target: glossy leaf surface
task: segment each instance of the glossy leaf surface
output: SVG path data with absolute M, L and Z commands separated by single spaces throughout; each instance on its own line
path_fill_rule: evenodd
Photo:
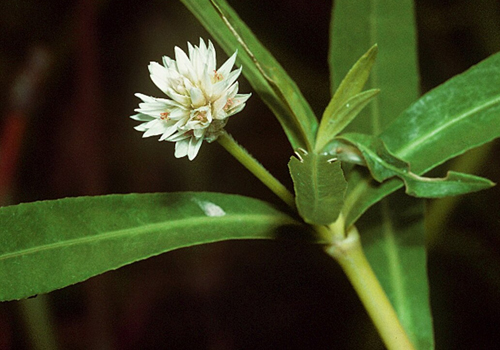
M 238 60 L 243 66 L 243 73 L 255 90 L 274 113 L 278 119 L 287 135 L 293 149 L 302 148 L 311 150 L 318 125 L 316 116 L 295 83 L 271 54 L 259 41 L 252 32 L 225 0 L 212 1 L 208 0 L 181 0 L 187 8 L 191 11 L 225 51 L 230 55 L 238 48 Z
M 306 153 L 299 150 L 297 156 L 298 158 L 292 156 L 289 162 L 289 168 L 294 184 L 296 198 L 296 202 L 299 213 L 304 220 L 310 224 L 327 225 L 335 222 L 342 208 L 347 184 L 339 161 L 330 162 L 330 157 L 326 155 L 320 155 L 313 153 Z
M 148 257 L 179 248 L 225 240 L 240 239 L 272 239 L 277 237 L 277 229 L 283 228 L 282 234 L 286 235 L 286 225 L 297 226 L 301 224 L 265 202 L 240 196 L 214 193 L 185 193 L 115 195 L 92 197 L 80 197 L 30 203 L 0 208 L 1 245 L 0 250 L 0 301 L 24 298 L 35 294 L 44 293 L 82 281 L 96 275 Z
M 497 53 L 461 74 L 454 77 L 440 86 L 430 91 L 404 111 L 381 135 L 388 148 L 399 157 L 410 162 L 415 172 L 422 173 L 468 150 L 500 137 L 500 53 Z

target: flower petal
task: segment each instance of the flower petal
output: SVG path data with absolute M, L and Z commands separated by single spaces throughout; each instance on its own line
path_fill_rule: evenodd
M 192 136 L 191 133 L 183 131 L 180 131 L 176 133 L 169 137 L 168 138 L 167 140 L 172 142 L 176 142 L 190 138 Z
M 180 74 L 188 78 L 191 82 L 196 83 L 196 77 L 192 64 L 190 60 L 184 51 L 178 47 L 175 47 L 175 54 L 177 66 L 177 69 Z
M 176 69 L 176 67 L 175 60 L 174 60 L 167 56 L 163 56 L 162 59 L 163 64 L 166 68 L 170 68 L 172 67 Z
M 152 122 L 153 122 L 157 119 L 153 119 L 152 121 L 146 122 L 138 125 L 133 128 L 138 131 L 144 132 L 148 130 Z
M 209 72 L 213 73 L 216 69 L 216 52 L 212 42 L 209 39 L 208 43 L 208 47 L 205 54 L 204 58 L 205 62 L 205 68 L 207 72 Z
M 152 97 L 141 93 L 135 93 L 134 95 L 139 98 L 144 102 L 153 102 L 156 100 Z
M 151 125 L 148 130 L 144 133 L 142 137 L 145 138 L 147 137 L 159 135 L 165 132 L 165 126 L 162 120 L 157 119 L 154 124 Z
M 174 125 L 169 126 L 165 128 L 163 133 L 159 140 L 160 141 L 166 140 L 168 138 L 177 131 L 177 127 L 174 123 Z
M 233 115 L 238 113 L 239 112 L 244 108 L 246 104 L 244 103 L 242 103 L 232 108 L 227 111 L 227 117 L 229 117 Z
M 226 61 L 217 71 L 220 74 L 225 78 L 228 76 L 231 70 L 234 65 L 236 58 L 237 54 L 237 50 L 233 55 L 229 57 Z
M 202 91 L 198 88 L 193 87 L 190 90 L 191 104 L 194 109 L 199 108 L 205 105 L 206 101 Z
M 141 113 L 140 113 L 130 116 L 131 119 L 139 121 L 150 121 L 154 119 L 156 119 L 155 118 L 149 115 Z
M 174 108 L 176 109 L 171 109 L 169 115 L 168 113 L 168 117 L 169 119 L 179 121 L 184 119 L 188 119 L 190 114 L 189 110 L 188 110 L 184 108 Z
M 181 158 L 187 155 L 188 154 L 189 146 L 189 139 L 182 139 L 184 140 L 177 141 L 175 147 L 175 151 L 174 156 L 177 158 Z
M 240 74 L 242 69 L 240 66 L 240 68 L 228 74 L 230 75 L 225 79 L 213 85 L 212 96 L 216 98 L 222 95 L 226 90 L 231 89 L 232 84 L 234 83 Z
M 170 88 L 169 73 L 167 68 L 161 65 L 156 62 L 150 62 L 149 66 L 148 66 L 150 74 L 150 77 L 155 84 L 162 92 L 166 93 L 166 91 Z
M 188 148 L 188 158 L 190 161 L 194 159 L 198 153 L 203 141 L 203 138 L 201 138 L 191 137 Z
M 237 94 L 232 100 L 232 104 L 230 108 L 226 111 L 228 117 L 233 115 L 239 112 L 244 108 L 246 104 L 245 103 L 249 98 L 252 94 Z
M 241 73 L 242 69 L 242 67 L 239 68 L 231 72 L 224 81 L 228 89 L 235 81 L 236 81 Z
M 173 99 L 173 100 L 181 105 L 186 107 L 190 105 L 190 99 L 188 96 L 180 94 L 176 92 L 172 89 L 170 89 L 167 91 L 167 95 Z

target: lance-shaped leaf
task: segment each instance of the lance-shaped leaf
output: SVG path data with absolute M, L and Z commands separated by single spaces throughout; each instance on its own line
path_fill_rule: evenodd
M 416 40 L 414 10 L 413 0 L 400 0 L 396 2 L 388 0 L 336 0 L 333 9 L 333 15 L 330 36 L 329 59 L 332 94 L 341 83 L 347 73 L 351 68 L 356 58 L 362 56 L 366 48 L 378 43 L 377 62 L 372 68 L 366 87 L 370 89 L 377 88 L 381 90 L 379 98 L 359 115 L 347 128 L 349 132 L 359 132 L 377 135 L 409 105 L 419 97 L 419 91 L 418 62 L 416 52 Z
M 239 48 L 238 60 L 244 66 L 243 73 L 253 87 L 276 116 L 284 130 L 293 148 L 300 148 L 312 149 L 314 140 L 318 125 L 317 118 L 295 83 L 271 54 L 260 42 L 225 0 L 181 0 L 186 7 L 193 13 L 207 30 L 217 41 L 227 54 L 233 54 L 235 49 Z
M 461 74 L 456 76 L 426 94 L 414 103 L 397 118 L 380 136 L 392 154 L 411 164 L 413 173 L 421 175 L 447 160 L 494 139 L 500 137 L 500 53 L 497 53 Z M 361 178 L 355 183 L 353 182 L 346 196 L 346 201 L 349 205 L 347 222 L 353 222 L 372 205 L 402 186 L 398 180 L 390 180 L 377 187 Z
M 410 162 L 415 172 L 424 172 L 472 148 L 479 146 L 500 136 L 500 53 L 497 53 L 461 74 L 454 77 L 440 86 L 426 94 L 407 109 L 380 135 L 390 150 L 399 157 Z
M 493 187 L 496 184 L 487 179 L 478 176 L 451 171 L 449 171 L 445 178 L 433 178 L 421 177 L 410 172 L 408 176 L 404 177 L 404 180 L 407 194 L 417 197 L 430 198 L 438 198 L 457 195 L 479 191 Z
M 343 206 L 344 195 L 347 187 L 347 183 L 344 177 L 340 162 L 334 161 L 327 155 L 321 155 L 313 153 L 308 153 L 303 150 L 298 150 L 297 157 L 291 157 L 289 164 L 290 171 L 294 184 L 296 198 L 296 202 L 299 213 L 305 221 L 311 224 L 323 225 L 327 225 L 335 222 Z
M 316 152 L 321 153 L 321 150 L 357 116 L 363 109 L 381 90 L 376 89 L 372 89 L 353 96 L 340 106 L 337 109 L 327 116 L 324 115 L 319 128 L 315 148 Z
M 404 181 L 406 188 L 406 193 L 415 197 L 430 198 L 437 198 L 458 195 L 485 189 L 492 187 L 495 184 L 486 179 L 476 176 L 454 172 L 449 172 L 445 178 L 431 178 L 419 176 L 411 171 L 410 164 L 398 158 L 389 152 L 382 140 L 373 136 L 353 133 L 349 133 L 338 138 L 344 140 L 356 146 L 361 152 L 372 175 L 377 181 L 382 182 L 392 177 L 398 177 Z
M 315 150 L 318 152 L 335 136 L 343 130 L 356 116 L 378 91 L 371 90 L 369 94 L 356 97 L 362 90 L 367 81 L 378 51 L 376 44 L 354 64 L 340 84 L 325 110 L 322 117 L 317 136 Z M 361 105 L 355 112 L 354 107 Z
M 0 301 L 24 298 L 35 294 L 44 293 L 82 281 L 96 275 L 148 257 L 179 248 L 231 239 L 272 239 L 276 237 L 278 228 L 290 225 L 299 227 L 300 223 L 267 203 L 254 199 L 233 195 L 213 193 L 186 193 L 112 195 L 93 197 L 82 197 L 30 203 L 0 208 L 0 233 L 1 237 L 0 254 Z

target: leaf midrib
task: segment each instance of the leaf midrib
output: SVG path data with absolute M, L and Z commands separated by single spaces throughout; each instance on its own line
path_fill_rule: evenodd
M 385 250 L 387 253 L 387 262 L 391 277 L 389 282 L 392 286 L 392 291 L 394 306 L 399 314 L 401 319 L 405 319 L 413 325 L 413 317 L 405 317 L 408 309 L 406 299 L 406 295 L 401 267 L 400 255 L 398 251 L 395 232 L 392 221 L 390 217 L 390 211 L 387 200 L 382 200 L 381 204 L 383 227 L 383 234 L 386 239 Z
M 319 178 L 318 172 L 318 168 L 317 164 L 318 160 L 316 156 L 313 156 L 312 177 L 313 190 L 315 191 L 314 198 L 314 212 L 315 212 L 320 208 L 321 210 L 320 202 L 320 198 L 319 181 L 318 176 Z
M 95 235 L 81 237 L 37 246 L 15 251 L 0 255 L 0 261 L 38 253 L 44 251 L 94 242 L 114 239 L 122 237 L 137 235 L 154 232 L 162 230 L 168 231 L 180 227 L 203 225 L 207 225 L 207 218 L 211 221 L 217 221 L 218 224 L 225 223 L 230 224 L 236 222 L 255 222 L 262 225 L 272 223 L 277 225 L 290 224 L 294 224 L 299 225 L 299 223 L 291 218 L 284 216 L 256 214 L 232 214 L 224 217 L 210 217 L 202 216 L 195 218 L 186 218 L 173 221 L 167 221 L 158 223 L 142 225 L 138 227 L 123 229 L 101 233 L 97 232 Z M 209 242 L 217 240 L 212 238 L 205 241 L 200 238 L 200 242 Z M 237 238 L 246 238 L 243 235 Z
M 418 146 L 425 142 L 427 140 L 433 137 L 444 129 L 450 127 L 454 124 L 457 123 L 466 118 L 496 105 L 500 103 L 500 95 L 499 95 L 485 103 L 478 106 L 470 109 L 466 113 L 458 114 L 453 117 L 447 122 L 443 124 L 439 127 L 435 129 L 431 132 L 414 139 L 404 147 L 394 151 L 397 155 L 403 158 L 409 154 L 413 153 L 418 151 Z
M 387 199 L 381 201 L 381 209 L 383 213 L 382 218 L 382 231 L 386 239 L 385 250 L 389 265 L 388 269 L 391 275 L 391 283 L 394 296 L 393 302 L 396 310 L 400 313 L 405 309 L 405 297 L 407 293 L 402 276 L 400 260 L 400 253 L 397 246 L 395 234 L 389 213 L 389 209 Z M 379 99 L 376 99 L 372 105 L 372 123 L 374 135 L 379 135 L 381 131 L 381 118 L 380 103 Z M 375 24 L 373 18 L 379 18 L 373 15 L 371 23 L 371 33 L 372 41 L 376 40 L 378 32 Z M 373 70 L 371 77 L 373 83 L 372 87 L 377 87 L 379 83 L 378 70 L 377 68 Z M 378 7 L 378 0 L 371 0 L 371 7 L 372 16 Z M 403 315 L 399 314 L 400 318 Z

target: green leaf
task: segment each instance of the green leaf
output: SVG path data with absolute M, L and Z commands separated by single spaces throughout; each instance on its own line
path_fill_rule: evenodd
M 500 137 L 500 54 L 495 54 L 480 63 L 429 92 L 414 103 L 397 118 L 380 136 L 391 153 L 411 164 L 413 172 L 420 175 L 449 159 L 461 154 L 468 150 Z M 379 186 L 374 186 L 367 181 L 363 183 L 350 183 L 346 201 L 352 204 L 347 215 L 350 221 L 355 220 L 374 203 L 398 189 L 403 185 L 396 181 Z
M 278 234 L 276 230 L 284 225 L 296 226 L 301 224 L 265 202 L 240 196 L 214 193 L 185 193 L 113 195 L 92 197 L 80 197 L 30 203 L 0 208 L 1 245 L 0 250 L 0 301 L 24 298 L 35 294 L 44 293 L 82 281 L 99 274 L 158 254 L 179 248 L 231 239 L 273 239 Z
M 368 79 L 370 72 L 375 61 L 378 50 L 376 44 L 357 61 L 347 74 L 336 91 L 324 112 L 321 121 L 318 131 L 315 150 L 318 152 L 336 135 L 344 129 L 354 118 L 374 95 L 369 98 L 363 106 L 357 110 L 357 113 L 351 113 L 354 106 L 354 97 L 361 92 Z M 358 100 L 362 99 L 358 97 Z
M 396 157 L 387 150 L 383 141 L 376 137 L 360 134 L 351 133 L 343 135 L 339 138 L 355 145 L 361 152 L 372 175 L 377 181 L 382 182 L 389 178 L 397 176 L 403 180 L 406 186 L 406 193 L 412 196 L 426 198 L 438 198 L 463 194 L 490 188 L 495 184 L 490 181 L 483 178 L 471 175 L 454 172 L 449 172 L 445 178 L 429 178 L 419 176 L 410 170 L 411 165 Z
M 334 4 L 331 31 L 329 63 L 331 72 L 332 92 L 352 65 L 354 59 L 360 56 L 365 48 L 378 43 L 379 53 L 367 84 L 369 88 L 379 88 L 382 93 L 347 126 L 347 131 L 378 135 L 408 106 L 419 97 L 419 92 L 414 5 L 412 0 L 391 1 L 387 0 L 336 0 Z M 357 222 L 368 259 L 381 282 L 403 325 L 418 350 L 429 350 L 434 348 L 434 342 L 426 270 L 426 256 L 424 242 L 423 215 L 423 202 L 398 193 L 375 206 Z M 363 195 L 367 192 L 378 194 L 379 187 L 385 189 L 402 184 L 398 178 L 390 179 L 381 184 L 376 183 L 364 167 L 355 167 L 348 175 L 348 187 L 344 205 L 346 225 L 354 223 L 367 208 L 382 199 Z
M 343 105 L 338 107 L 335 111 L 325 111 L 325 113 L 332 113 L 323 117 L 322 121 L 319 128 L 315 148 L 316 152 L 320 152 L 331 140 L 347 126 L 380 91 L 377 89 L 372 89 L 355 95 L 346 101 Z
M 449 171 L 445 178 L 428 178 L 416 176 L 416 175 L 405 177 L 406 193 L 415 197 L 432 198 L 438 198 L 474 192 L 490 188 L 496 184 L 489 180 L 478 176 L 451 171 Z
M 444 162 L 471 149 L 500 137 L 500 53 L 496 53 L 465 72 L 454 77 L 440 86 L 427 93 L 403 112 L 381 135 L 388 148 L 399 157 L 411 163 L 415 172 L 423 173 Z
M 238 61 L 244 66 L 243 73 L 253 87 L 276 116 L 283 128 L 293 148 L 296 149 L 300 147 L 310 150 L 313 144 L 318 124 L 316 116 L 295 83 L 287 74 L 277 61 L 261 43 L 225 0 L 212 1 L 208 0 L 181 0 L 184 4 L 198 19 L 201 23 L 217 41 L 227 54 L 232 54 L 239 47 Z
M 289 168 L 294 184 L 296 198 L 296 202 L 299 213 L 304 220 L 310 224 L 327 225 L 335 222 L 342 208 L 347 183 L 344 178 L 343 172 L 339 161 L 331 161 L 331 157 L 327 155 L 320 155 L 299 150 L 297 153 L 298 158 L 292 157 L 289 162 Z
M 404 195 L 400 196 L 389 196 L 371 209 L 356 225 L 360 232 L 365 253 L 396 311 L 402 324 L 409 334 L 417 350 L 430 350 L 434 348 L 432 320 L 429 304 L 429 289 L 427 279 L 426 253 L 424 235 L 424 220 L 421 219 L 424 208 L 424 201 Z
M 364 111 L 348 126 L 347 131 L 378 135 L 381 131 L 419 96 L 419 87 L 417 66 L 415 22 L 412 0 L 401 0 L 396 2 L 387 0 L 338 0 L 334 3 L 330 37 L 329 60 L 332 93 L 339 86 L 343 78 L 350 69 L 356 58 L 362 56 L 367 47 L 378 45 L 377 63 L 373 67 L 367 83 L 367 89 L 377 88 L 381 90 L 380 96 L 372 103 L 370 108 Z

